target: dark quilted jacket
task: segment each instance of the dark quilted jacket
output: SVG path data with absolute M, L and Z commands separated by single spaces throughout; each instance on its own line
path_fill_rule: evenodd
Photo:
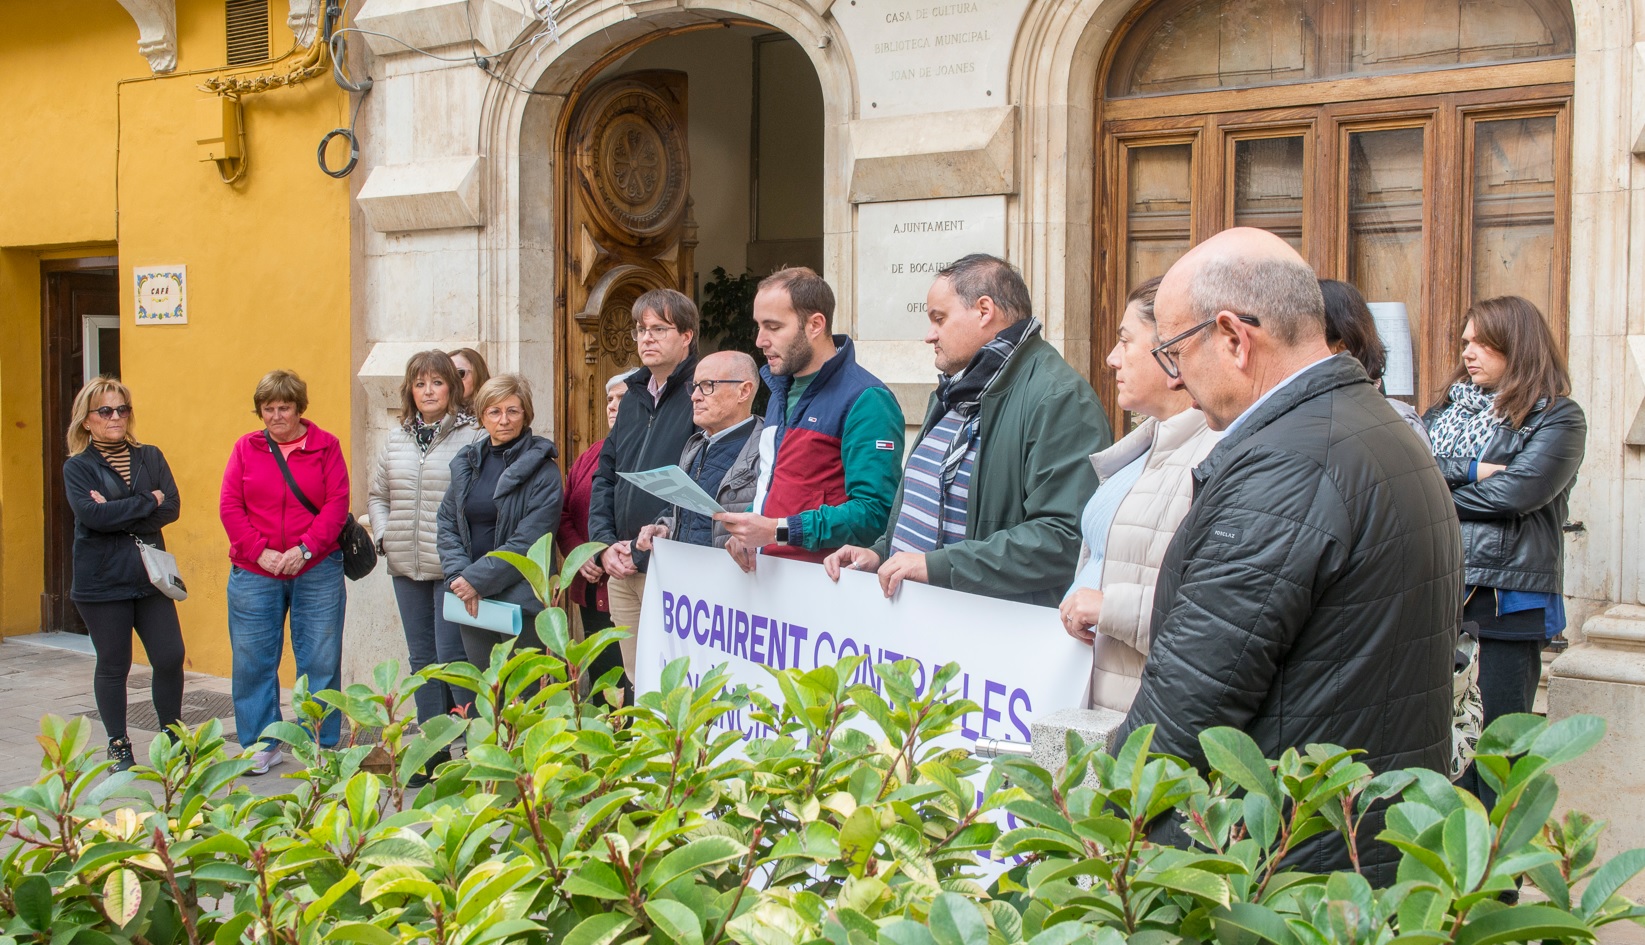
M 1374 770 L 1421 766 L 1445 772 L 1451 753 L 1452 668 L 1462 600 L 1462 547 L 1450 492 L 1433 459 L 1349 356 L 1339 356 L 1309 370 L 1279 391 L 1225 438 L 1195 470 L 1195 498 L 1167 553 L 1157 586 L 1152 646 L 1137 698 L 1113 744 L 1144 723 L 1157 725 L 1153 748 L 1206 767 L 1197 736 L 1208 727 L 1226 725 L 1245 730 L 1271 760 L 1288 748 L 1324 742 L 1365 750 L 1361 759 Z M 1360 846 L 1367 877 L 1381 886 L 1392 882 L 1397 851 L 1370 840 L 1383 828 L 1379 810 L 1367 817 Z M 1333 834 L 1305 842 L 1293 864 L 1313 872 L 1349 868 L 1345 845 Z

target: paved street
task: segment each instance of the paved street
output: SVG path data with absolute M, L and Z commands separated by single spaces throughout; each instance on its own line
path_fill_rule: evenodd
M 92 716 L 92 744 L 100 749 L 107 741 L 97 714 L 92 687 L 94 663 L 88 638 L 72 634 L 50 633 L 0 639 L 0 791 L 31 783 L 37 777 L 43 750 L 36 740 L 40 718 L 47 714 Z M 212 717 L 220 718 L 231 739 L 234 727 L 229 679 L 191 672 L 186 674 L 183 717 L 189 725 L 198 725 Z M 134 665 L 129 681 L 128 728 L 137 759 L 143 760 L 159 728 L 148 691 L 149 673 L 146 667 Z M 262 794 L 277 791 L 281 785 L 277 777 L 244 778 L 252 789 Z M 289 755 L 274 774 L 296 770 Z

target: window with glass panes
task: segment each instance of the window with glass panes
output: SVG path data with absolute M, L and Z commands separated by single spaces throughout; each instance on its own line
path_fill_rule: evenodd
M 1475 299 L 1520 294 L 1541 308 L 1562 344 L 1566 335 L 1573 28 L 1570 6 L 1555 0 L 1165 0 L 1138 10 L 1118 32 L 1104 60 L 1102 84 L 1093 372 L 1106 404 L 1114 404 L 1111 374 L 1102 366 L 1130 287 L 1163 272 L 1193 244 L 1229 226 L 1261 226 L 1289 241 L 1325 277 L 1353 282 L 1370 302 L 1401 303 L 1409 321 L 1415 371 L 1413 403 L 1428 406 L 1458 361 L 1461 314 Z

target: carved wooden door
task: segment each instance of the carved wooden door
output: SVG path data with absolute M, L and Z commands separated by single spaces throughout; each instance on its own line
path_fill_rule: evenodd
M 632 334 L 631 304 L 647 290 L 669 286 L 689 293 L 696 235 L 690 210 L 686 73 L 660 70 L 625 74 L 589 89 L 574 110 L 567 139 L 568 224 L 562 251 L 568 321 L 565 330 L 564 422 L 560 426 L 567 463 L 606 434 L 604 383 L 613 374 L 639 366 Z

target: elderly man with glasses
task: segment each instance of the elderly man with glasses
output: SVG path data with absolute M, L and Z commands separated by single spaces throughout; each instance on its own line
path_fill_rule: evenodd
M 686 443 L 678 463 L 692 480 L 729 512 L 744 512 L 753 502 L 760 468 L 760 435 L 764 422 L 751 414 L 759 374 L 752 356 L 739 351 L 722 351 L 705 356 L 698 364 L 692 393 L 693 419 L 698 429 Z M 655 523 L 642 528 L 634 547 L 649 553 L 654 538 L 672 538 L 685 543 L 724 548 L 730 535 L 723 525 L 700 513 L 673 505 Z
M 633 303 L 634 337 L 642 368 L 631 373 L 591 486 L 588 535 L 591 540 L 607 543 L 607 549 L 581 573 L 591 584 L 608 574 L 608 599 L 613 626 L 633 629 L 638 626 L 649 555 L 633 546 L 642 528 L 654 522 L 667 504 L 617 475 L 621 472 L 640 472 L 677 463 L 683 446 L 693 433 L 691 388 L 697 365 L 698 309 L 688 296 L 671 289 L 653 289 Z M 635 677 L 635 638 L 631 635 L 619 643 L 630 685 Z
M 1462 603 L 1462 551 L 1459 524 L 1437 465 L 1351 355 L 1333 355 L 1326 342 L 1323 300 L 1313 270 L 1283 240 L 1265 231 L 1235 228 L 1196 246 L 1167 272 L 1156 299 L 1157 359 L 1175 387 L 1185 388 L 1223 439 L 1196 468 L 1194 500 L 1168 548 L 1156 585 L 1152 643 L 1138 693 L 1111 746 L 1146 724 L 1156 726 L 1151 747 L 1205 769 L 1207 760 L 1198 736 L 1209 727 L 1232 726 L 1250 734 L 1266 759 L 1319 742 L 1364 750 L 1359 759 L 1377 771 L 1418 766 L 1446 772 L 1451 756 L 1452 668 Z M 1384 824 L 1380 805 L 1365 818 L 1357 840 L 1359 870 L 1376 885 L 1393 882 L 1398 852 L 1374 840 Z M 1347 845 L 1334 830 L 1306 841 L 1293 856 L 1295 866 L 1319 873 L 1351 867 Z M 1155 839 L 1187 843 L 1177 824 L 1165 823 Z

